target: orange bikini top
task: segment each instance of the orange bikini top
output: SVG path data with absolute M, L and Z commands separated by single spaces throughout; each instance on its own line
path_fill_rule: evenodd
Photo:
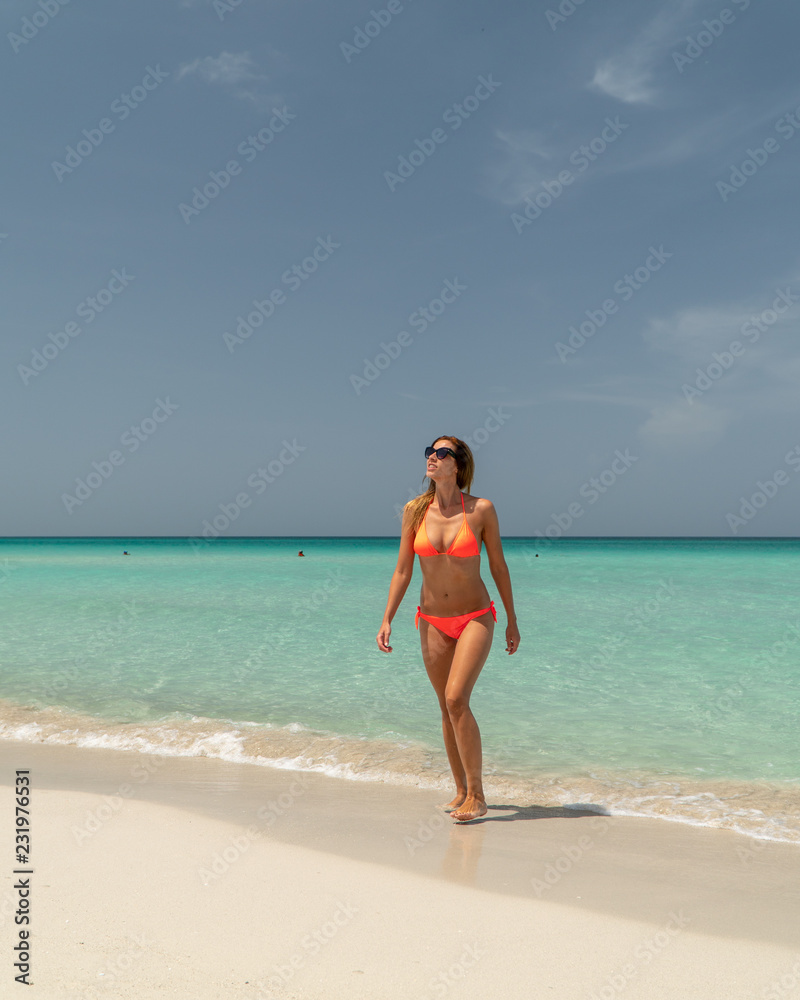
M 428 538 L 425 523 L 427 516 L 427 510 L 415 537 L 413 551 L 421 557 L 425 557 L 446 554 L 461 557 L 480 555 L 480 547 L 474 534 L 467 523 L 464 501 L 462 492 L 461 496 L 463 516 L 463 523 L 454 541 L 445 553 L 439 553 L 432 545 Z

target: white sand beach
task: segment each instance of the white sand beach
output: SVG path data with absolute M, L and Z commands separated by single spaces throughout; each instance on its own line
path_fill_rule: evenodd
M 799 896 L 800 851 L 792 845 L 758 842 L 734 833 L 654 820 L 598 816 L 537 803 L 494 803 L 483 823 L 458 826 L 436 808 L 436 793 L 203 759 L 154 757 L 123 752 L 3 741 L 0 819 L 9 845 L 0 874 L 0 931 L 9 990 L 16 985 L 11 948 L 19 942 L 13 853 L 13 772 L 20 767 L 31 772 L 30 979 L 40 1000 L 68 998 L 289 998 L 323 1000 L 456 996 L 468 990 L 484 996 L 665 1000 L 690 997 L 759 1000 L 792 995 L 800 986 Z

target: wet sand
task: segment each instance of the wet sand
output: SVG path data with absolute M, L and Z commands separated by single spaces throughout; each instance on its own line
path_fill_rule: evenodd
M 459 826 L 437 808 L 437 793 L 200 758 L 160 757 L 117 751 L 0 741 L 0 821 L 10 843 L 0 875 L 0 936 L 6 956 L 17 942 L 12 775 L 18 767 L 31 770 L 31 980 L 39 998 L 84 997 L 303 998 L 309 1000 L 447 996 L 473 989 L 489 996 L 576 998 L 748 998 L 784 997 L 800 987 L 800 849 L 732 833 L 655 820 L 600 816 L 587 809 L 491 801 L 487 818 Z M 4 975 L 16 987 L 12 958 Z

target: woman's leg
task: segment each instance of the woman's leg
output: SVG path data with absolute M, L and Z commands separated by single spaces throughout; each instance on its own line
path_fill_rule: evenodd
M 442 718 L 442 727 L 444 744 L 456 787 L 456 794 L 452 801 L 444 805 L 445 809 L 456 808 L 464 802 L 467 792 L 466 772 L 458 750 L 458 746 L 446 703 L 446 689 L 452 661 L 456 648 L 456 640 L 444 634 L 428 622 L 420 617 L 419 626 L 422 655 L 426 670 L 439 702 Z
M 456 796 L 444 808 L 460 809 L 458 819 L 466 819 L 481 815 L 486 811 L 481 778 L 482 756 L 479 730 L 469 707 L 469 697 L 490 650 L 494 624 L 492 615 L 488 613 L 468 623 L 458 640 L 451 638 L 423 619 L 419 623 L 423 662 L 440 704 L 444 743 L 456 787 Z
M 445 702 L 455 736 L 459 755 L 465 769 L 467 788 L 463 804 L 451 813 L 454 819 L 466 821 L 485 814 L 487 810 L 482 783 L 482 748 L 479 728 L 469 705 L 472 690 L 489 654 L 495 623 L 490 613 L 469 621 L 458 640 L 452 659 L 445 691 Z

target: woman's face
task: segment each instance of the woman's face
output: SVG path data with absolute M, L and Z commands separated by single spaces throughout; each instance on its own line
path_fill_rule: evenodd
M 433 453 L 427 460 L 427 477 L 433 479 L 438 479 L 456 474 L 457 470 L 457 464 L 455 458 L 451 455 L 447 455 L 445 459 L 440 459 Z M 433 448 L 450 448 L 455 451 L 456 450 L 455 443 L 445 438 L 441 438 L 434 441 Z

